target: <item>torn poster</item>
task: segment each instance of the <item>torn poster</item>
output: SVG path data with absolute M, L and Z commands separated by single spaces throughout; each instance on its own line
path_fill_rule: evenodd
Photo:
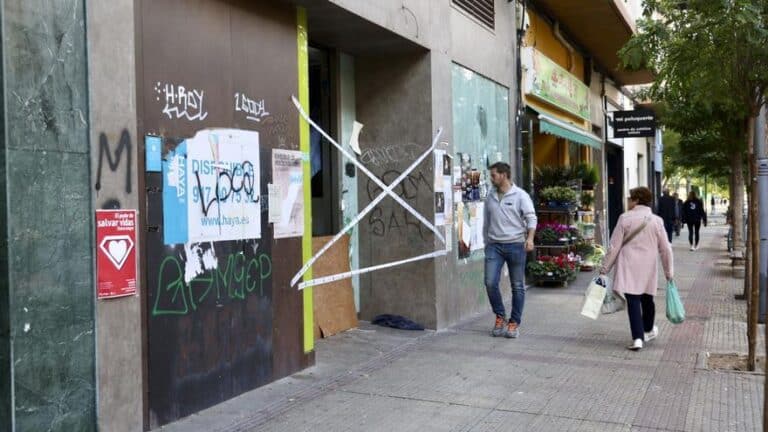
M 274 224 L 274 238 L 301 237 L 304 232 L 304 206 L 302 153 L 297 151 L 274 149 L 272 153 L 272 163 L 273 183 L 277 190 L 278 198 L 274 201 L 270 201 L 270 205 L 280 205 L 279 214 L 279 221 Z
M 172 151 L 167 154 L 163 164 L 163 182 L 164 244 L 170 244 L 249 239 L 261 238 L 261 222 L 259 136 L 257 132 L 233 129 L 209 129 L 200 131 L 192 138 L 184 140 Z

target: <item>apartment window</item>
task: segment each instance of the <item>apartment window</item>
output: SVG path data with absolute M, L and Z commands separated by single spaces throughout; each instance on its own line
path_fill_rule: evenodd
M 478 20 L 485 25 L 493 29 L 495 25 L 494 0 L 452 0 L 454 5 Z

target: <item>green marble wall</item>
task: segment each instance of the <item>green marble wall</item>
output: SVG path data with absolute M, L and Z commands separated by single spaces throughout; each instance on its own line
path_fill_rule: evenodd
M 85 40 L 84 0 L 5 0 L 2 5 L 4 99 L 6 110 L 3 119 L 5 139 L 0 148 L 5 159 L 2 188 L 7 196 L 8 207 L 2 212 L 8 223 L 1 254 L 7 254 L 8 271 L 2 286 L 5 300 L 0 300 L 0 315 L 10 331 L 11 359 L 7 355 L 8 336 L 0 330 L 0 353 L 4 359 L 3 375 L 8 376 L 8 359 L 12 363 L 11 380 L 13 398 L 0 386 L 0 398 L 14 413 L 15 431 L 95 431 L 94 315 L 92 269 L 92 216 L 90 194 L 87 88 L 87 62 Z

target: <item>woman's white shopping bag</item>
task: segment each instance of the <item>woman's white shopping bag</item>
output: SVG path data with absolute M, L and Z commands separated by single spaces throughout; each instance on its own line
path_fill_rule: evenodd
M 591 282 L 586 290 L 584 303 L 581 311 L 581 315 L 596 320 L 600 314 L 607 292 L 606 281 L 603 277 L 596 277 Z

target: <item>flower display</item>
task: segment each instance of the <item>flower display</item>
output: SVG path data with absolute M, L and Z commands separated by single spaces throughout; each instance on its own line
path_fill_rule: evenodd
M 529 262 L 527 266 L 530 274 L 537 279 L 564 280 L 568 280 L 574 277 L 576 273 L 579 258 L 575 254 L 548 255 L 544 255 L 539 257 L 534 261 Z

